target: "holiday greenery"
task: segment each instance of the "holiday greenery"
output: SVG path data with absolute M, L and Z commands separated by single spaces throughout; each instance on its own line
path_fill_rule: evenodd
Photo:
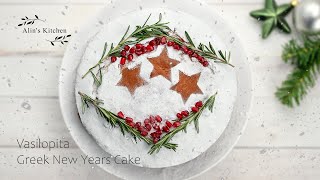
M 94 99 L 84 93 L 78 92 L 81 98 L 82 104 L 82 111 L 84 112 L 87 107 L 88 109 L 91 104 L 96 110 L 99 115 L 104 119 L 113 127 L 119 127 L 123 135 L 126 133 L 131 134 L 135 141 L 138 139 L 143 141 L 147 143 L 148 145 L 152 145 L 148 153 L 151 154 L 159 152 L 162 147 L 173 150 L 175 151 L 179 144 L 172 143 L 170 142 L 173 137 L 178 133 L 182 131 L 187 132 L 187 126 L 193 122 L 198 133 L 199 131 L 199 118 L 204 110 L 207 109 L 213 112 L 213 108 L 215 100 L 217 93 L 212 95 L 203 105 L 201 101 L 197 102 L 190 113 L 188 111 L 184 111 L 179 115 L 183 114 L 183 116 L 178 116 L 178 118 L 171 121 L 166 121 L 166 127 L 174 127 L 174 130 L 166 129 L 168 130 L 163 129 L 163 131 L 168 132 L 163 137 L 159 138 L 156 142 L 148 137 L 147 136 L 148 132 L 140 129 L 141 128 L 135 125 L 139 123 L 134 124 L 131 118 L 129 123 L 129 117 L 125 118 L 122 112 L 119 112 L 117 115 L 101 107 L 102 101 L 98 99 Z M 174 122 L 172 126 L 171 122 Z M 155 119 L 160 119 L 156 117 Z M 154 134 L 158 133 L 156 131 Z
M 283 51 L 282 58 L 286 63 L 291 63 L 294 67 L 293 71 L 288 75 L 287 79 L 282 83 L 281 87 L 277 89 L 276 95 L 281 102 L 286 105 L 292 107 L 295 105 L 299 105 L 301 101 L 305 96 L 310 88 L 314 86 L 319 72 L 320 72 L 320 37 L 304 37 L 303 42 L 304 43 L 300 43 L 295 40 L 291 40 L 290 42 L 286 44 Z
M 285 17 L 291 10 L 293 8 L 292 4 L 285 4 L 278 6 L 274 0 L 265 0 L 265 7 L 264 9 L 256 10 L 251 12 L 250 15 L 258 20 L 263 22 L 262 27 L 262 36 L 264 39 L 268 37 L 274 28 L 277 27 L 281 30 L 286 33 L 290 33 L 291 29 L 287 22 L 286 23 Z

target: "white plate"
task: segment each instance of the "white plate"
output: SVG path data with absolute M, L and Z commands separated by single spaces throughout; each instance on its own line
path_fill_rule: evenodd
M 88 44 L 95 35 L 101 28 L 101 24 L 115 17 L 120 16 L 133 11 L 138 11 L 142 8 L 166 8 L 181 11 L 192 15 L 199 18 L 215 27 L 215 31 L 225 42 L 226 49 L 232 51 L 232 63 L 236 66 L 236 70 L 238 83 L 238 94 L 231 120 L 223 133 L 213 146 L 210 147 L 206 152 L 189 162 L 177 166 L 165 168 L 144 168 L 131 165 L 120 165 L 114 164 L 108 165 L 100 165 L 103 169 L 116 176 L 127 179 L 142 179 L 140 177 L 156 179 L 183 179 L 192 177 L 217 164 L 232 148 L 237 141 L 246 123 L 247 118 L 246 113 L 249 109 L 251 98 L 251 82 L 249 68 L 246 61 L 246 57 L 238 39 L 236 37 L 222 20 L 210 10 L 205 7 L 206 5 L 197 1 L 184 1 L 183 5 L 179 0 L 164 1 L 162 0 L 155 0 L 151 1 L 145 0 L 140 1 L 136 0 L 125 1 L 120 0 L 109 5 L 105 8 L 82 29 L 73 38 L 68 47 L 61 68 L 65 69 L 60 73 L 60 104 L 65 121 L 74 139 L 81 149 L 89 156 L 107 157 L 111 156 L 104 151 L 96 144 L 94 139 L 90 136 L 82 125 L 78 115 L 74 94 L 74 87 L 77 67 Z

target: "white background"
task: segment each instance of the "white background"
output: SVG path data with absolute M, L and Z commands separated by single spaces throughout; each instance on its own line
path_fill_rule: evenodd
M 66 28 L 69 34 L 73 34 L 82 24 L 103 7 L 104 0 L 1 0 L 0 5 L 0 146 L 0 179 L 61 179 L 111 179 L 104 171 L 95 166 L 79 164 L 75 166 L 61 165 L 42 166 L 38 165 L 17 165 L 16 158 L 19 154 L 34 155 L 49 154 L 72 156 L 80 155 L 81 151 L 76 146 L 66 128 L 60 112 L 58 98 L 58 77 L 61 60 L 66 46 L 52 46 L 44 40 L 54 38 L 56 34 L 23 34 L 21 28 L 16 26 L 21 22 L 20 18 L 26 16 L 31 17 L 36 14 L 41 18 L 46 19 L 45 26 L 52 27 Z M 283 45 L 293 37 L 274 31 L 266 41 L 260 38 L 261 24 L 248 16 L 250 11 L 263 7 L 264 1 L 260 0 L 206 0 L 210 7 L 227 21 L 240 38 L 247 53 L 252 73 L 253 85 L 253 100 L 247 129 L 234 149 L 225 160 L 209 171 L 196 179 L 217 179 L 221 180 L 234 179 L 286 179 L 295 180 L 320 178 L 320 110 L 319 81 L 299 107 L 292 109 L 282 106 L 274 96 L 276 88 L 291 70 L 291 66 L 283 63 L 280 58 Z M 48 140 L 52 139 L 63 138 L 71 142 L 71 149 L 58 149 L 50 151 L 39 149 L 28 151 L 18 148 L 16 138 L 34 139 L 38 137 Z M 290 2 L 283 0 L 278 0 L 279 3 Z M 287 19 L 291 23 L 291 14 Z

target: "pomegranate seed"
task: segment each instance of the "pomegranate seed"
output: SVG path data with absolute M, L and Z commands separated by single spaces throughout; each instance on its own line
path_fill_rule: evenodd
M 150 45 L 149 44 L 146 48 L 146 51 L 150 52 L 154 50 L 154 47 Z
M 177 128 L 178 127 L 181 125 L 181 122 L 177 121 L 173 123 L 173 127 Z
M 140 50 L 136 50 L 135 52 L 137 56 L 139 56 L 143 54 L 144 53 Z
M 156 114 L 155 119 L 157 122 L 161 122 L 162 120 L 162 119 L 158 114 L 157 116 Z
M 192 113 L 193 111 L 195 113 L 199 111 L 200 110 L 196 107 L 192 107 L 191 111 L 192 109 Z
M 168 47 L 169 46 L 173 46 L 173 42 L 172 41 L 168 41 L 170 42 L 167 42 Z
M 133 122 L 133 119 L 129 117 L 126 117 L 126 123 L 129 124 L 131 122 Z
M 124 57 L 122 57 L 120 61 L 120 64 L 123 65 L 126 63 L 126 58 Z
M 198 54 L 197 53 L 193 53 L 192 56 L 192 57 L 197 58 L 198 56 Z
M 127 58 L 129 60 L 127 61 L 132 61 L 133 59 L 133 54 L 129 54 Z
M 182 51 L 187 54 L 189 50 L 186 46 L 182 46 Z
M 142 45 L 141 50 L 143 54 L 147 52 L 147 50 L 145 46 L 143 46 Z
M 138 128 L 141 127 L 141 122 L 136 122 L 134 126 L 136 129 L 140 129 Z
M 179 120 L 182 120 L 183 118 L 183 117 L 181 113 L 177 113 L 176 115 Z
M 180 50 L 180 46 L 178 44 L 174 44 L 176 45 L 173 45 L 173 48 L 177 50 Z
M 154 116 L 150 116 L 149 119 L 150 123 L 153 124 L 155 123 L 155 120 Z
M 145 124 L 145 127 L 149 132 L 152 128 L 150 124 Z
M 144 46 L 142 44 L 136 44 L 136 49 L 140 49 Z
M 203 57 L 199 55 L 197 58 L 199 62 L 205 61 L 204 60 L 204 58 Z
M 148 118 L 144 120 L 144 124 L 150 124 L 150 120 Z
M 162 131 L 159 129 L 160 130 L 155 132 L 155 136 L 156 138 L 160 138 L 162 134 Z
M 144 137 L 148 135 L 148 132 L 146 131 L 141 131 L 141 133 L 140 134 Z
M 117 113 L 118 117 L 122 118 L 123 120 L 124 118 L 124 116 L 123 111 L 122 113 L 121 111 Z
M 135 48 L 133 47 L 131 47 L 129 51 L 129 53 L 133 54 L 134 52 L 135 54 Z
M 130 47 L 129 45 L 125 45 L 124 48 L 125 51 L 127 51 L 131 48 Z
M 156 134 L 155 132 L 154 132 L 149 135 L 153 138 L 155 138 Z
M 181 114 L 185 117 L 189 116 L 189 112 L 186 110 L 184 111 L 182 111 Z
M 138 129 L 139 132 L 145 131 L 145 128 L 143 126 L 139 126 Z
M 131 127 L 134 127 L 135 125 L 135 123 L 134 122 L 130 122 L 128 125 Z
M 155 40 L 151 40 L 149 43 L 149 45 L 154 46 L 156 45 L 156 41 Z
M 155 144 L 159 141 L 159 138 L 154 138 L 153 141 L 154 145 Z
M 122 57 L 125 57 L 126 55 L 126 51 L 124 50 L 123 49 L 120 53 Z
M 165 126 L 163 126 L 162 130 L 167 133 L 170 131 L 169 127 Z
M 166 44 L 167 40 L 166 37 L 162 37 L 160 41 L 161 44 Z
M 192 56 L 193 52 L 192 50 L 188 50 L 188 52 L 187 52 L 189 56 Z
M 202 101 L 199 101 L 195 103 L 195 105 L 197 108 L 201 108 L 203 105 Z
M 209 66 L 209 62 L 207 61 L 205 61 L 201 64 L 205 67 L 208 67 Z
M 116 61 L 117 59 L 117 57 L 113 56 L 112 55 L 111 60 L 112 63 Z
M 159 126 L 158 125 L 154 125 L 153 128 L 154 129 L 157 131 L 160 131 L 161 130 Z
M 156 45 L 160 45 L 161 41 L 162 40 L 158 37 L 156 38 L 155 39 Z
M 171 128 L 172 127 L 172 123 L 169 121 L 167 121 L 165 122 L 167 127 Z

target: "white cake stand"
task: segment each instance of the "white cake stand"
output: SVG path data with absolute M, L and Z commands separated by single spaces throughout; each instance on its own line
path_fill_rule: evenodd
M 247 121 L 247 113 L 249 110 L 251 102 L 251 79 L 249 67 L 246 57 L 239 40 L 236 36 L 220 17 L 217 16 L 211 9 L 207 9 L 205 4 L 198 1 L 184 0 L 182 4 L 180 0 L 132 0 L 128 1 L 124 0 L 117 0 L 116 2 L 110 3 L 104 8 L 77 33 L 73 37 L 69 44 L 62 62 L 59 85 L 59 94 L 61 110 L 66 124 L 77 145 L 89 156 L 102 157 L 107 157 L 111 156 L 107 152 L 103 151 L 82 125 L 78 115 L 74 93 L 75 80 L 77 67 L 88 44 L 101 27 L 101 23 L 108 19 L 126 14 L 127 12 L 137 11 L 141 8 L 167 8 L 174 9 L 185 12 L 201 19 L 214 27 L 214 31 L 226 42 L 225 46 L 232 52 L 232 63 L 236 66 L 236 70 L 238 85 L 238 93 L 231 119 L 227 127 L 215 144 L 210 147 L 207 151 L 191 161 L 177 166 L 162 168 L 148 168 L 131 165 L 103 164 L 99 166 L 106 171 L 118 177 L 125 179 L 185 179 L 193 177 L 216 165 L 219 162 L 230 152 L 238 140 L 243 131 Z

